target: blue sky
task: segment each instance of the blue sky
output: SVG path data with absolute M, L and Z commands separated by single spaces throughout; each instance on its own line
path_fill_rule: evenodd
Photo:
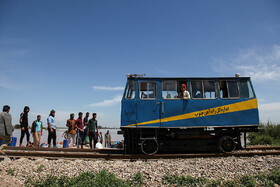
M 280 1 L 276 0 L 218 1 L 189 1 L 145 0 L 137 1 L 121 0 L 117 1 L 113 0 L 102 1 L 92 0 L 77 1 L 67 0 L 53 1 L 21 0 L 0 0 L 0 105 L 10 104 L 14 122 L 18 122 L 19 115 L 25 105 L 30 106 L 30 122 L 35 120 L 35 115 L 42 114 L 44 123 L 50 110 L 54 108 L 57 112 L 57 121 L 60 126 L 64 126 L 68 117 L 71 112 L 97 112 L 99 124 L 105 126 L 118 127 L 120 123 L 120 100 L 126 80 L 126 73 L 145 73 L 149 76 L 176 77 L 233 76 L 238 72 L 243 76 L 251 76 L 259 102 L 261 121 L 265 122 L 269 119 L 273 122 L 280 122 Z

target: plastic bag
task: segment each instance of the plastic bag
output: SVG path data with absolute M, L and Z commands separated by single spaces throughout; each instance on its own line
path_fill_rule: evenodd
M 103 149 L 103 145 L 99 142 L 97 143 L 96 144 L 96 149 Z
M 85 144 L 89 144 L 90 143 L 89 136 L 86 136 L 85 140 Z

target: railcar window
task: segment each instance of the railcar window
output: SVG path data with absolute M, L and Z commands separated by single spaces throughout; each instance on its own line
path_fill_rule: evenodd
M 228 91 L 226 81 L 219 81 L 220 96 L 222 98 L 229 98 L 228 93 Z
M 253 98 L 255 97 L 251 84 L 249 80 L 240 80 L 240 85 L 241 97 L 244 98 Z
M 177 88 L 177 81 L 173 80 L 166 80 L 168 81 L 163 81 L 162 96 L 165 99 L 176 99 L 178 97 Z
M 204 95 L 206 99 L 213 99 L 217 98 L 216 86 L 216 82 L 212 80 L 204 80 L 203 83 L 204 91 Z
M 157 97 L 157 83 L 153 82 L 140 82 L 140 88 L 139 93 L 140 91 L 139 95 L 140 99 L 145 100 L 152 99 L 156 99 Z
M 193 81 L 191 82 L 192 92 L 192 97 L 195 98 L 204 98 L 203 94 L 202 81 Z
M 237 81 L 227 81 L 228 85 L 229 95 L 230 98 L 235 98 L 239 97 L 239 91 Z
M 230 98 L 231 99 L 240 97 L 237 81 L 233 80 L 221 80 L 223 81 L 219 81 L 220 97 L 226 99 Z
M 203 99 L 215 99 L 217 94 L 216 93 L 216 86 L 215 81 L 211 80 L 199 80 L 197 81 L 191 81 L 192 93 L 192 98 Z
M 127 84 L 126 90 L 125 93 L 125 99 L 127 100 L 131 100 L 135 98 L 136 88 L 136 82 L 134 81 L 129 81 Z

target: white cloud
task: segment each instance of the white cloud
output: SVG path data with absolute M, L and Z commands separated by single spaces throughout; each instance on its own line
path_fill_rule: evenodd
M 273 102 L 275 103 L 271 103 L 259 104 L 260 121 L 261 120 L 263 122 L 267 122 L 269 120 L 276 123 L 280 123 L 279 118 L 280 112 L 280 102 Z
M 89 106 L 103 106 L 101 107 L 106 106 L 112 106 L 121 102 L 122 96 L 123 95 L 118 95 L 113 98 L 114 99 L 106 100 L 102 101 L 102 102 L 90 104 Z
M 114 90 L 124 90 L 124 87 L 112 87 L 98 86 L 93 86 L 93 89 L 96 90 L 107 90 L 105 91 L 109 90 L 111 91 Z
M 233 76 L 236 73 L 240 73 L 241 76 L 247 76 L 251 77 L 254 81 L 261 82 L 274 80 L 272 81 L 280 81 L 280 46 L 275 44 L 272 48 L 264 50 L 251 49 L 244 51 L 237 55 L 233 57 L 227 59 L 223 59 L 219 58 L 214 59 L 213 68 L 216 71 L 224 75 L 228 75 L 229 74 Z

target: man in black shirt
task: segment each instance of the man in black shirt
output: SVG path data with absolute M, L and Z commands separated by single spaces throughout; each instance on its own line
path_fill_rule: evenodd
M 88 113 L 90 112 L 87 112 L 85 118 L 84 116 L 83 122 L 84 126 L 87 126 L 88 124 L 89 119 L 88 119 L 90 114 Z
M 96 140 L 97 138 L 97 136 L 95 134 L 95 130 L 98 134 L 97 120 L 96 119 L 97 115 L 98 114 L 94 113 L 91 115 L 93 116 L 92 119 L 89 120 L 88 125 L 87 135 L 89 136 L 90 143 L 90 147 L 92 150 L 92 139 L 94 142 L 94 147 L 93 145 L 94 149 L 97 142 Z
M 22 147 L 22 142 L 25 135 L 26 133 L 27 141 L 27 146 L 30 146 L 30 142 L 29 139 L 30 137 L 28 123 L 28 113 L 30 110 L 31 109 L 27 106 L 25 106 L 24 109 L 25 110 L 21 113 L 20 118 L 21 133 L 20 142 L 20 147 Z

